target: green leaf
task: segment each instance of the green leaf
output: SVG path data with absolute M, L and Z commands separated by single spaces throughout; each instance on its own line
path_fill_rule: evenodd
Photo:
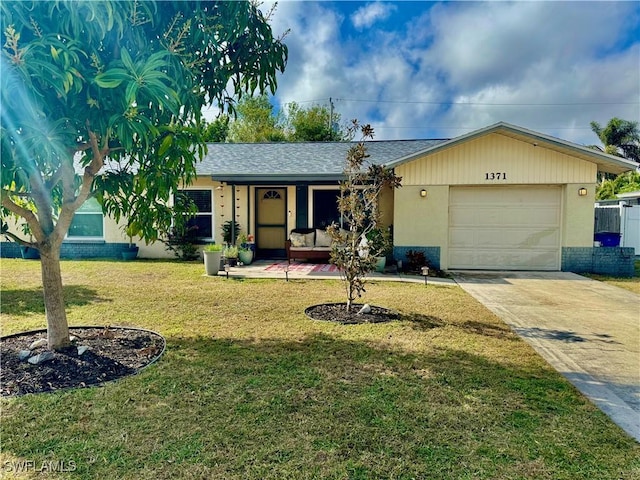
M 158 154 L 161 158 L 162 157 L 164 156 L 171 146 L 173 142 L 173 135 L 169 134 L 170 135 L 166 135 L 161 144 L 158 150 Z
M 123 81 L 131 79 L 131 76 L 124 70 L 120 68 L 113 68 L 105 72 L 95 76 L 94 82 L 101 88 L 107 88 L 109 89 L 116 88 L 121 85 Z
M 135 67 L 132 59 L 128 51 L 124 48 L 121 51 L 121 59 L 125 68 L 131 72 L 135 72 Z

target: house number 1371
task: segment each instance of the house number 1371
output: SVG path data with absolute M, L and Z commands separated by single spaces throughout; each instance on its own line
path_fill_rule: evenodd
M 485 180 L 506 180 L 506 173 L 504 172 L 489 172 L 485 173 Z

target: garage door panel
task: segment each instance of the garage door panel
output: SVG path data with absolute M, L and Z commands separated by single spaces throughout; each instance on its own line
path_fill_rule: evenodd
M 451 194 L 449 240 L 449 268 L 461 268 L 547 270 L 557 270 L 559 266 L 560 232 L 560 187 L 490 187 L 455 187 L 450 190 Z
M 487 230 L 480 230 L 477 234 L 477 239 L 476 246 L 485 246 L 488 248 L 494 247 L 507 248 L 515 248 L 554 247 L 558 245 L 559 239 L 559 232 L 555 229 L 551 228 L 532 231 L 531 229 L 506 228 L 501 230 L 499 235 L 496 235 L 495 229 Z
M 541 226 L 545 225 L 557 227 L 559 220 L 559 212 L 557 206 L 548 206 L 540 207 L 522 206 L 518 207 L 497 205 L 494 207 L 479 206 L 471 207 L 455 207 L 450 210 L 450 217 L 454 225 L 500 226 L 509 225 L 525 225 L 530 226 L 537 225 Z
M 450 233 L 450 247 L 459 248 L 465 248 L 506 249 L 510 248 L 515 249 L 556 248 L 559 242 L 559 231 L 551 229 L 533 232 L 529 230 L 518 230 L 514 229 L 507 231 L 503 231 L 501 236 L 496 236 L 495 230 L 478 230 L 473 232 L 468 230 L 452 229 Z
M 467 267 L 458 267 L 458 268 L 481 269 L 485 269 L 489 270 L 496 269 L 496 264 L 501 263 L 510 265 L 502 268 L 514 270 L 530 270 L 530 264 L 532 260 L 538 265 L 537 269 L 542 270 L 551 270 L 555 268 L 556 260 L 556 256 L 551 252 L 541 252 L 531 258 L 530 257 L 524 258 L 519 250 L 486 251 L 470 250 L 462 250 L 459 255 L 460 262 L 471 266 Z

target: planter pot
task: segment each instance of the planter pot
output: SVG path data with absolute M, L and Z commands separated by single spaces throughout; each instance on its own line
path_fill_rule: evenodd
M 386 257 L 376 257 L 376 261 L 375 270 L 376 272 L 383 273 L 385 269 L 386 263 Z
M 121 252 L 121 256 L 123 260 L 127 260 L 128 261 L 133 260 L 138 257 L 137 256 L 139 251 L 139 247 L 137 246 L 131 246 L 133 247 L 128 247 Z
M 253 259 L 253 251 L 249 250 L 245 251 L 239 251 L 239 259 L 244 265 L 248 265 L 252 263 Z
M 238 260 L 238 258 L 225 258 L 224 261 L 224 263 L 228 264 L 229 266 L 233 267 L 237 266 Z
M 20 246 L 21 254 L 22 258 L 25 259 L 39 259 L 40 255 L 38 250 L 32 247 L 22 246 Z
M 219 271 L 221 263 L 221 251 L 203 251 L 205 271 L 206 275 L 217 275 Z

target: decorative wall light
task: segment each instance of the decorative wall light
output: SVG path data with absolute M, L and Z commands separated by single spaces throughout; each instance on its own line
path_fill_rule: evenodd
M 586 196 L 587 194 L 587 189 L 585 187 L 581 187 L 578 191 L 578 195 L 581 196 Z
M 420 192 L 420 197 L 425 198 L 427 197 L 427 190 L 425 189 L 421 189 Z

